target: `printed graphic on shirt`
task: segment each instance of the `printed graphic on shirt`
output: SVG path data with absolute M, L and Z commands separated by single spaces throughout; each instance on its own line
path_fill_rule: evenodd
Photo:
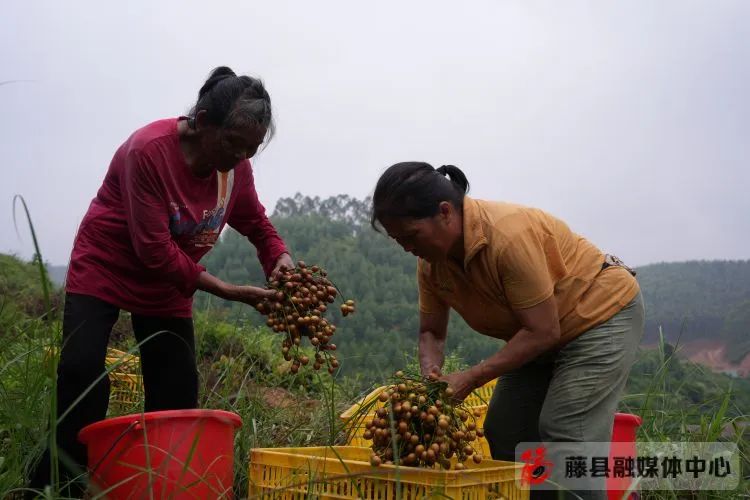
M 169 227 L 173 237 L 187 237 L 187 244 L 191 244 L 197 247 L 212 247 L 218 239 L 233 186 L 234 178 L 234 170 L 226 173 L 217 172 L 217 198 L 216 205 L 210 209 L 203 209 L 201 221 L 194 221 L 185 209 L 185 205 L 173 201 L 169 204 L 171 210 Z

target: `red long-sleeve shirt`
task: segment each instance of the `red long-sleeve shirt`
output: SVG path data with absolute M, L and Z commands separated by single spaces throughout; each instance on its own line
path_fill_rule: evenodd
M 242 161 L 229 173 L 215 172 L 205 179 L 194 176 L 185 162 L 180 147 L 176 119 L 165 119 L 150 124 L 136 131 L 116 151 L 102 185 L 92 202 L 79 228 L 72 252 L 66 283 L 66 291 L 94 296 L 134 313 L 156 316 L 190 317 L 192 313 L 192 298 L 200 272 L 206 269 L 197 263 L 213 246 L 226 222 L 247 238 L 255 247 L 266 275 L 270 274 L 278 257 L 288 250 L 269 220 L 255 190 L 252 169 L 249 160 Z

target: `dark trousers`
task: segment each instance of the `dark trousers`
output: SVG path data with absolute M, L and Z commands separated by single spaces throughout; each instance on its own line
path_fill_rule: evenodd
M 86 469 L 87 459 L 86 447 L 77 441 L 78 432 L 87 425 L 105 418 L 108 406 L 110 385 L 105 366 L 105 358 L 111 329 L 119 317 L 120 308 L 94 297 L 68 293 L 65 300 L 63 327 L 63 343 L 57 374 L 57 412 L 58 422 L 56 435 L 61 485 L 73 496 L 80 496 L 85 486 L 78 480 Z M 145 411 L 197 408 L 198 381 L 192 318 L 155 317 L 132 314 L 132 327 L 139 346 L 145 395 Z M 30 487 L 39 491 L 51 482 L 51 460 L 48 448 L 32 473 Z

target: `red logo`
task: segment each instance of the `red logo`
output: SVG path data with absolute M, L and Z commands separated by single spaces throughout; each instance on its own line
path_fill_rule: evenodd
M 520 457 L 525 464 L 521 473 L 521 478 L 522 484 L 527 485 L 541 484 L 549 478 L 553 463 L 545 459 L 546 447 L 539 447 L 534 450 L 529 449 L 524 451 Z

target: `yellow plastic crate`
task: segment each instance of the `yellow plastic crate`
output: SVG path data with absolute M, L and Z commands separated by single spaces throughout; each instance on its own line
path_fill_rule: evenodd
M 529 490 L 520 486 L 521 463 L 485 460 L 479 464 L 469 463 L 466 470 L 461 471 L 389 466 L 372 467 L 369 463 L 370 450 L 365 447 L 333 447 L 253 449 L 251 452 L 249 498 L 294 500 L 312 498 L 324 500 L 339 499 L 417 500 L 432 496 L 461 500 L 528 500 Z
M 114 405 L 118 405 L 122 407 L 128 407 L 138 405 L 142 399 L 143 391 L 142 376 L 133 374 L 116 372 L 109 372 L 110 384 L 110 406 Z
M 108 347 L 105 363 L 106 368 L 115 366 L 114 370 L 109 372 L 110 386 L 110 395 L 109 404 L 110 412 L 124 413 L 136 410 L 143 397 L 143 381 L 140 372 L 140 357 Z
M 371 442 L 363 438 L 364 430 L 364 421 L 368 417 L 373 417 L 376 409 L 384 405 L 378 400 L 372 408 L 372 412 L 364 418 L 359 418 L 355 421 L 352 420 L 361 406 L 369 404 L 379 396 L 382 391 L 386 389 L 386 386 L 381 386 L 371 392 L 359 402 L 355 404 L 340 415 L 340 419 L 344 422 L 348 434 L 347 445 L 362 447 L 369 447 Z M 486 416 L 488 405 L 497 382 L 497 378 L 489 382 L 483 386 L 473 391 L 464 401 L 465 405 L 472 410 L 479 410 L 480 414 L 476 421 L 478 427 L 483 427 Z M 488 442 L 485 437 L 477 439 L 475 448 L 479 450 L 486 458 L 491 456 Z
M 141 403 L 143 395 L 143 383 L 140 371 L 140 357 L 132 354 L 112 348 L 108 348 L 105 360 L 105 368 L 116 366 L 114 370 L 109 372 L 110 386 L 110 411 L 122 412 L 130 410 Z M 44 363 L 52 363 L 52 357 L 59 355 L 59 347 L 50 347 L 45 351 Z
M 115 371 L 125 373 L 140 374 L 140 357 L 129 353 L 112 348 L 108 348 L 105 360 L 105 365 L 108 367 L 118 364 Z
M 140 360 L 139 356 L 112 348 L 108 348 L 105 359 L 105 366 L 108 367 L 119 363 L 115 371 L 126 373 L 140 373 Z M 47 367 L 52 361 L 53 357 L 59 356 L 59 348 L 50 346 L 46 348 L 44 355 L 43 362 Z

